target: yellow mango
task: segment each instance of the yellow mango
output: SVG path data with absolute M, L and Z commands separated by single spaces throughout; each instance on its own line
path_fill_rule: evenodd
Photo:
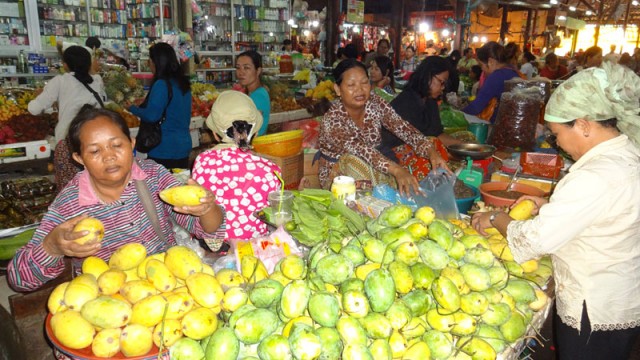
M 196 206 L 201 204 L 200 199 L 206 197 L 207 193 L 203 187 L 198 185 L 183 185 L 169 188 L 162 190 L 159 194 L 160 198 L 165 202 L 177 207 L 188 206 Z
M 204 307 L 209 308 L 217 307 L 219 314 L 221 301 L 224 297 L 224 293 L 220 285 L 214 276 L 199 272 L 200 273 L 195 273 L 186 278 L 186 282 L 189 292 L 197 303 Z
M 95 329 L 88 321 L 84 319 L 78 311 L 68 309 L 57 313 L 52 317 L 50 322 L 53 333 L 57 340 L 63 345 L 72 349 L 81 349 L 87 347 L 92 343 L 95 333 Z
M 205 307 L 201 307 L 192 310 L 183 317 L 181 322 L 183 334 L 188 337 L 196 340 L 200 340 L 212 334 L 217 329 L 218 323 L 217 314 L 210 309 Z
M 245 280 L 241 274 L 235 270 L 231 269 L 221 269 L 214 275 L 222 287 L 224 292 L 233 287 L 238 287 L 245 284 Z
M 173 274 L 163 262 L 155 259 L 151 259 L 151 260 L 147 262 L 146 269 L 147 280 L 155 286 L 159 291 L 164 292 L 171 291 L 175 288 L 176 284 L 176 278 Z
M 79 311 L 85 303 L 96 298 L 99 293 L 97 282 L 94 276 L 90 274 L 81 274 L 72 280 L 65 290 L 64 299 L 64 303 L 69 309 Z
M 82 266 L 82 273 L 88 273 L 93 275 L 97 280 L 101 274 L 109 269 L 109 266 L 106 261 L 96 256 L 89 256 L 83 261 Z
M 74 232 L 89 231 L 89 233 L 82 237 L 75 240 L 74 241 L 79 244 L 93 243 L 102 241 L 105 231 L 103 223 L 99 220 L 92 217 L 88 217 L 81 220 L 75 225 L 73 230 Z
M 183 280 L 193 273 L 202 271 L 202 261 L 195 251 L 185 246 L 175 246 L 168 249 L 165 256 L 164 262 L 168 269 L 179 279 Z
M 239 287 L 235 287 L 228 289 L 225 293 L 221 303 L 221 307 L 223 311 L 233 312 L 243 305 L 247 303 L 248 299 L 248 294 L 243 288 Z
M 202 272 L 207 274 L 215 276 L 216 275 L 213 269 L 210 265 L 203 262 L 202 265 Z
M 174 319 L 165 319 L 164 324 L 162 322 L 156 325 L 153 331 L 153 341 L 156 346 L 160 348 L 161 342 L 165 348 L 172 346 L 177 340 L 183 337 L 181 321 Z
M 121 351 L 125 357 L 132 357 L 145 355 L 151 350 L 153 343 L 152 337 L 152 332 L 149 328 L 139 324 L 129 324 L 122 330 L 120 338 L 120 345 Z
M 106 295 L 112 295 L 118 293 L 120 289 L 127 279 L 125 272 L 115 269 L 109 269 L 100 275 L 97 281 L 100 293 Z
M 132 316 L 132 310 L 131 306 L 128 302 L 119 300 L 108 296 L 102 296 L 87 302 L 82 308 L 81 313 L 83 317 L 93 325 L 102 329 L 115 328 L 119 328 L 128 324 Z
M 133 280 L 125 283 L 120 290 L 120 294 L 132 304 L 134 304 L 139 301 L 147 297 L 154 295 L 158 293 L 157 289 L 149 282 L 146 280 Z
M 146 271 L 146 266 L 147 262 L 153 259 L 159 260 L 163 262 L 164 262 L 165 253 L 163 252 L 147 256 L 137 268 L 137 274 L 140 279 L 145 279 L 147 278 Z
M 269 277 L 268 272 L 262 261 L 254 256 L 250 255 L 244 255 L 241 260 L 241 273 L 247 282 L 252 283 L 260 282 L 259 281 Z
M 515 220 L 527 220 L 532 217 L 532 213 L 536 207 L 536 203 L 529 199 L 527 199 L 520 202 L 510 209 L 509 216 Z
M 57 312 L 66 310 L 67 308 L 64 302 L 64 295 L 67 287 L 71 282 L 67 281 L 56 286 L 49 296 L 47 304 L 48 309 L 51 314 L 56 314 Z
M 145 279 L 138 276 L 138 273 L 136 268 L 135 268 L 124 271 L 124 272 L 126 275 L 126 281 L 130 281 L 139 280 Z
M 538 311 L 540 310 L 547 304 L 548 300 L 548 296 L 544 291 L 539 289 L 535 289 L 536 299 L 528 305 L 530 309 L 534 311 Z
M 145 258 L 147 254 L 146 248 L 142 244 L 138 243 L 129 243 L 120 247 L 114 252 L 109 260 L 109 267 L 124 271 L 136 268 Z
M 376 263 L 370 263 L 368 264 L 364 264 L 359 266 L 355 269 L 355 273 L 357 278 L 364 281 L 365 280 L 367 275 L 372 271 L 380 268 L 382 264 Z
M 95 356 L 103 358 L 109 358 L 115 356 L 120 350 L 120 344 L 121 328 L 114 328 L 112 329 L 104 329 L 98 332 L 94 338 L 92 344 L 92 351 Z
M 535 272 L 538 268 L 539 265 L 538 260 L 534 259 L 530 260 L 529 260 L 520 264 L 522 268 L 524 273 L 530 273 Z
M 174 291 L 175 292 L 165 295 L 168 307 L 167 308 L 166 319 L 180 319 L 188 312 L 192 309 L 194 305 L 194 301 L 192 297 L 188 292 Z M 187 288 L 180 288 L 183 289 Z
M 162 295 L 152 295 L 141 300 L 135 303 L 132 310 L 130 324 L 139 324 L 148 327 L 152 327 L 160 323 L 164 314 L 167 302 Z
M 283 328 L 282 333 L 284 337 L 288 338 L 293 327 L 296 323 L 299 323 L 306 324 L 310 326 L 314 326 L 314 324 L 312 318 L 308 316 L 301 316 L 292 319 L 287 322 Z

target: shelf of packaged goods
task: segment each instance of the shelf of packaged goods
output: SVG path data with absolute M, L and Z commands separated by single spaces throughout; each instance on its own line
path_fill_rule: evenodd
M 62 19 L 47 18 L 49 19 L 43 18 L 45 19 L 41 19 L 41 21 L 58 22 L 62 22 L 68 24 L 68 23 L 75 24 L 87 24 L 87 21 L 85 20 L 73 20 L 75 21 Z
M 22 73 L 10 74 L 1 74 L 0 72 L 0 78 L 28 78 L 49 77 L 53 77 L 59 74 L 56 73 L 30 73 L 26 74 Z
M 233 52 L 229 51 L 198 51 L 198 54 L 202 56 L 233 56 L 234 54 Z

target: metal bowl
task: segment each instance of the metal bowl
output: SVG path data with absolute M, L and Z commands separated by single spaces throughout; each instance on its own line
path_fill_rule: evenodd
M 455 144 L 447 146 L 448 152 L 454 156 L 460 158 L 464 159 L 468 157 L 474 160 L 486 159 L 492 156 L 496 152 L 496 147 L 491 145 L 470 143 L 464 144 Z

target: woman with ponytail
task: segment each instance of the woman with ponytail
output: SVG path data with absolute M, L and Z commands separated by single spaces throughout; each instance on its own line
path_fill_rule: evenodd
M 57 144 L 54 152 L 55 180 L 59 191 L 81 168 L 80 165 L 73 161 L 66 140 L 68 129 L 71 122 L 83 106 L 88 105 L 101 108 L 106 98 L 103 81 L 99 75 L 90 75 L 92 64 L 91 54 L 86 48 L 79 46 L 70 46 L 63 53 L 63 64 L 65 73 L 57 76 L 50 80 L 39 95 L 28 104 L 28 109 L 31 114 L 38 115 L 50 108 L 57 102 L 58 110 L 58 122 L 55 128 L 55 140 Z
M 189 156 L 192 146 L 189 130 L 191 115 L 191 104 L 192 98 L 190 81 L 181 68 L 174 50 L 169 44 L 159 43 L 152 46 L 149 52 L 151 69 L 153 76 L 151 88 L 144 101 L 140 106 L 130 106 L 129 111 L 139 117 L 141 121 L 153 123 L 161 121 L 162 139 L 160 144 L 148 152 L 146 156 L 169 169 L 176 168 L 185 169 L 189 168 Z
M 216 196 L 216 202 L 225 208 L 227 221 L 225 242 L 231 239 L 252 239 L 268 232 L 267 225 L 254 216 L 254 212 L 268 206 L 268 193 L 280 190 L 280 183 L 273 172 L 282 170 L 270 161 L 255 155 L 251 152 L 249 144 L 260 128 L 263 121 L 262 116 L 250 97 L 238 91 L 231 90 L 221 93 L 213 105 L 206 124 L 220 143 L 213 148 L 202 153 L 196 158 L 192 172 L 193 179 L 204 187 L 211 190 Z M 214 250 L 223 244 L 205 239 L 209 247 Z

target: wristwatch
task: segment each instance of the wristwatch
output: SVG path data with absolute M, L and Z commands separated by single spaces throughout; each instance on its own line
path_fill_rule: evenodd
M 494 212 L 490 215 L 489 220 L 490 224 L 494 226 L 495 226 L 494 223 L 493 223 L 496 218 L 498 214 L 498 212 Z

